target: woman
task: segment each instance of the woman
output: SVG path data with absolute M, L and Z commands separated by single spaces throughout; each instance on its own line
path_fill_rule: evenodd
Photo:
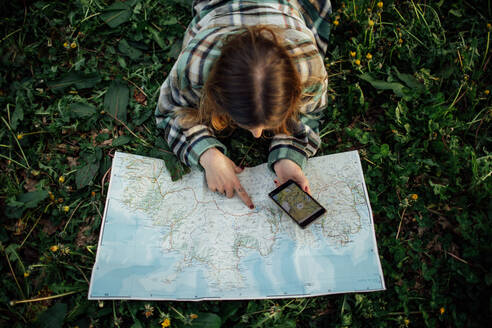
M 241 185 L 236 175 L 242 171 L 227 156 L 226 147 L 214 137 L 215 133 L 227 127 L 237 127 L 249 130 L 256 139 L 266 130 L 274 133 L 267 163 L 279 178 L 274 181 L 278 186 L 289 179 L 296 181 L 305 191 L 310 192 L 309 183 L 302 170 L 309 156 L 313 156 L 319 147 L 320 141 L 317 131 L 317 120 L 326 103 L 327 73 L 323 62 L 329 31 L 328 17 L 331 11 L 330 1 L 233 0 L 229 1 L 208 1 L 194 1 L 193 8 L 194 17 L 186 31 L 179 57 L 161 88 L 156 114 L 157 127 L 163 130 L 164 137 L 173 151 L 184 164 L 204 169 L 208 186 L 213 191 L 220 192 L 230 198 L 236 193 L 248 207 L 254 208 L 252 201 Z

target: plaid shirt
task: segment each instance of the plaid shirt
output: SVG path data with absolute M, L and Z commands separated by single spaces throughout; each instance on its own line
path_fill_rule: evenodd
M 330 30 L 329 17 L 331 10 L 330 1 L 300 0 L 225 0 L 197 1 L 193 2 L 193 18 L 185 33 L 180 55 L 160 89 L 160 94 L 155 114 L 158 129 L 162 129 L 165 138 L 169 146 L 182 162 L 189 166 L 199 166 L 200 155 L 209 148 L 215 147 L 227 154 L 226 147 L 215 138 L 212 128 L 205 125 L 197 125 L 187 129 L 181 127 L 177 122 L 176 113 L 182 108 L 198 108 L 200 102 L 201 90 L 206 80 L 212 64 L 220 56 L 220 48 L 225 37 L 231 34 L 241 32 L 244 26 L 259 25 L 275 25 L 284 31 L 282 42 L 291 56 L 303 83 L 314 77 L 319 78 L 321 82 L 303 90 L 303 103 L 300 109 L 301 119 L 297 127 L 291 136 L 280 134 L 274 136 L 270 146 L 268 162 L 271 169 L 276 161 L 285 158 L 291 159 L 303 168 L 308 158 L 316 153 L 321 141 L 317 133 L 318 117 L 327 102 L 327 74 L 323 60 L 327 47 L 327 42 Z

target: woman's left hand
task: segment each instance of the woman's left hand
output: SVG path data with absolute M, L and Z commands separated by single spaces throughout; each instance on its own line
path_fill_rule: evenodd
M 298 164 L 293 161 L 289 159 L 281 159 L 274 164 L 274 170 L 278 178 L 274 181 L 277 187 L 284 183 L 290 179 L 298 183 L 304 191 L 311 195 L 311 191 L 309 187 L 309 182 L 301 169 Z

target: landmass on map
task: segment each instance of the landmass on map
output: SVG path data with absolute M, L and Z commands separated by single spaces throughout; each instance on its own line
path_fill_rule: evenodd
M 305 169 L 313 195 L 327 210 L 326 214 L 303 230 L 267 196 L 274 188 L 274 175 L 265 164 L 245 169 L 238 177 L 255 204 L 255 210 L 249 210 L 238 197 L 229 199 L 208 189 L 203 172 L 196 170 L 184 176 L 182 180 L 172 181 L 162 160 L 116 152 L 111 174 L 111 181 L 95 267 L 96 286 L 97 293 L 93 291 L 91 279 L 91 293 L 104 296 L 142 294 L 151 299 L 175 299 L 180 294 L 186 298 L 203 298 L 234 294 L 236 298 L 266 297 L 291 294 L 300 295 L 321 294 L 320 289 L 337 290 L 337 282 L 342 278 L 350 283 L 350 274 L 344 274 L 337 278 L 333 261 L 338 258 L 355 263 L 370 260 L 375 269 L 369 278 L 354 277 L 362 289 L 374 289 L 368 284 L 384 285 L 376 248 L 370 211 L 357 152 L 310 159 Z M 280 199 L 290 205 L 295 215 L 302 217 L 313 210 L 312 205 L 303 199 L 303 195 L 295 193 Z M 123 257 L 119 261 L 121 249 L 126 247 L 135 253 L 135 259 Z M 128 240 L 122 242 L 121 231 L 127 229 Z M 272 276 L 274 272 L 294 275 L 290 277 Z M 280 259 L 284 265 L 294 265 L 291 269 L 278 267 Z M 122 275 L 121 282 L 113 279 L 115 272 Z M 108 283 L 115 283 L 114 290 L 106 291 Z M 337 265 L 337 270 L 351 267 Z M 131 269 L 136 266 L 148 269 Z M 148 263 L 166 263 L 157 265 Z

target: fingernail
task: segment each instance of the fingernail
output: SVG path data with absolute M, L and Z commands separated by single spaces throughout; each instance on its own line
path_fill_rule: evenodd
M 249 207 L 250 209 L 254 209 L 254 205 L 250 205 Z
M 307 192 L 308 191 L 308 187 L 307 186 L 303 189 Z

